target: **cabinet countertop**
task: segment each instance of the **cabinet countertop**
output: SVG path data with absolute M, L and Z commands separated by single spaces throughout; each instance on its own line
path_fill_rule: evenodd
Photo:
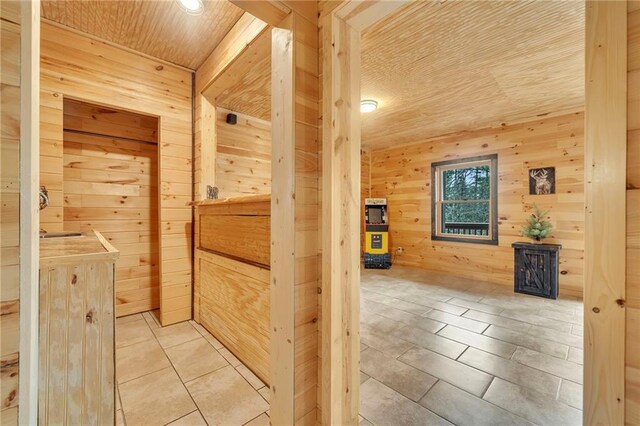
M 78 236 L 43 238 L 40 239 L 40 258 L 41 264 L 80 262 L 102 259 L 106 260 L 111 259 L 115 261 L 119 256 L 119 252 L 97 231 L 91 231 Z

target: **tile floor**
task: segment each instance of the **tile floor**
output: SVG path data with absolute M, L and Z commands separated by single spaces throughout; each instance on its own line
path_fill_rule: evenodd
M 162 328 L 153 312 L 147 312 L 116 319 L 116 346 L 117 412 L 116 417 L 118 425 L 173 425 L 193 426 L 204 425 L 269 425 L 268 409 L 269 389 L 216 339 L 197 323 L 189 321 Z
M 515 294 L 510 288 L 413 269 L 394 266 L 390 271 L 362 270 L 361 308 L 361 425 L 564 425 L 582 424 L 582 301 L 568 298 L 551 300 Z M 118 393 L 118 423 L 129 425 L 269 425 L 269 389 L 205 329 L 191 321 L 161 328 L 152 312 L 118 318 L 116 326 L 116 346 Z
M 583 306 L 581 301 L 569 298 L 551 300 L 516 294 L 508 287 L 477 282 L 419 270 L 394 266 L 391 270 L 363 270 L 361 290 L 361 425 L 451 425 L 582 425 L 582 410 Z

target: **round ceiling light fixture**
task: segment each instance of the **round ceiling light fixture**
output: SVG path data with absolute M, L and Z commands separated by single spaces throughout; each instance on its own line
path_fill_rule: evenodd
M 188 13 L 194 15 L 198 15 L 202 13 L 204 5 L 202 0 L 177 0 L 178 4 Z
M 378 106 L 378 102 L 374 100 L 370 99 L 364 99 L 366 100 L 361 100 L 361 102 L 360 111 L 363 113 L 367 113 L 372 112 L 376 110 Z

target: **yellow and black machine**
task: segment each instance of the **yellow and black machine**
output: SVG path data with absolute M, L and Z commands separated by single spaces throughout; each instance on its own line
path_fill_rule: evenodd
M 388 247 L 388 229 L 387 202 L 387 198 L 365 198 L 365 243 L 364 266 L 368 269 L 389 269 L 391 266 L 391 258 Z

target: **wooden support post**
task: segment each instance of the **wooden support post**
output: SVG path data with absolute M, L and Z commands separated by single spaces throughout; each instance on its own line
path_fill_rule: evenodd
M 40 126 L 40 0 L 21 3 L 21 30 L 20 125 L 20 327 L 19 400 L 19 424 L 37 424 L 38 396 L 38 325 L 39 287 L 38 283 L 39 251 L 39 205 L 38 200 L 39 182 Z
M 587 1 L 586 12 L 586 83 L 585 126 L 586 219 L 585 232 L 585 303 L 584 424 L 624 424 L 625 385 L 624 380 L 625 348 L 625 279 L 626 165 L 627 51 L 627 3 L 612 1 Z
M 359 408 L 359 367 L 360 363 L 359 332 L 359 306 L 360 268 L 359 255 L 360 229 L 360 97 L 360 34 L 342 19 L 331 14 L 323 22 L 323 126 L 322 168 L 323 178 L 323 217 L 322 296 L 322 395 L 321 420 L 324 425 L 343 424 L 357 425 Z
M 275 425 L 289 425 L 294 423 L 294 293 L 295 271 L 295 161 L 294 99 L 293 82 L 294 77 L 293 32 L 288 29 L 275 28 L 272 33 L 272 147 L 271 258 L 271 397 L 271 422 Z

